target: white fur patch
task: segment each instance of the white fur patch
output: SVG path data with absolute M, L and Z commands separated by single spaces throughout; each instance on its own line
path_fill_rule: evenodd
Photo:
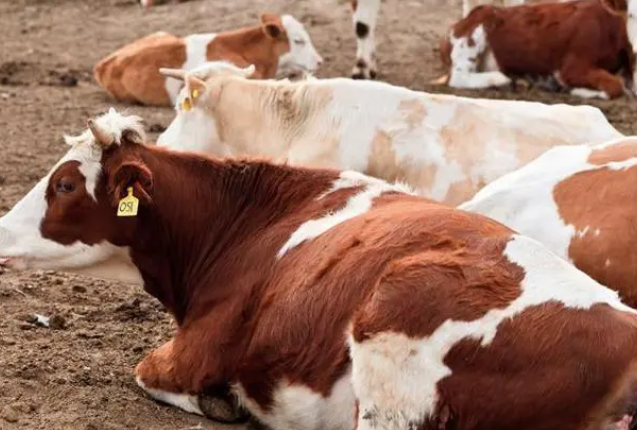
M 512 80 L 496 69 L 492 71 L 482 71 L 478 70 L 478 60 L 483 52 L 489 49 L 483 25 L 479 25 L 470 36 L 461 37 L 457 38 L 453 36 L 453 32 L 449 35 L 452 46 L 451 59 L 452 64 L 450 73 L 449 86 L 456 88 L 483 88 L 503 86 L 509 84 Z M 497 65 L 492 58 L 488 65 L 491 68 Z
M 276 77 L 281 78 L 299 72 L 315 72 L 323 60 L 315 48 L 308 33 L 303 24 L 290 15 L 286 14 L 281 16 L 281 20 L 289 41 L 290 50 L 279 58 Z
M 578 97 L 587 99 L 598 98 L 608 100 L 609 98 L 608 94 L 604 91 L 594 90 L 586 88 L 575 88 L 570 91 L 571 95 Z
M 186 61 L 181 65 L 181 69 L 187 71 L 191 70 L 204 64 L 207 62 L 207 49 L 209 44 L 213 41 L 216 36 L 215 32 L 205 34 L 195 34 L 185 37 L 184 40 L 186 47 Z M 164 85 L 172 104 L 174 104 L 180 91 L 183 86 L 183 81 L 166 76 Z
M 353 367 L 352 380 L 359 403 L 361 417 L 369 413 L 375 422 L 374 426 L 370 425 L 370 419 L 359 419 L 359 428 L 405 429 L 411 428 L 409 424 L 419 424 L 433 412 L 438 400 L 437 383 L 452 373 L 451 369 L 445 365 L 444 359 L 453 346 L 464 339 L 479 339 L 483 347 L 488 346 L 496 336 L 500 323 L 515 317 L 530 307 L 553 301 L 561 302 L 566 308 L 587 309 L 598 303 L 605 303 L 619 310 L 632 313 L 637 312 L 621 303 L 616 292 L 602 286 L 563 260 L 557 257 L 542 245 L 532 239 L 516 235 L 507 244 L 504 253 L 508 259 L 525 270 L 525 276 L 520 286 L 522 294 L 503 309 L 492 309 L 480 318 L 472 321 L 447 320 L 434 331 L 431 336 L 421 339 L 412 339 L 400 333 L 384 332 L 362 343 L 356 343 L 351 336 L 349 340 Z
M 637 157 L 618 162 L 613 162 L 602 165 L 592 165 L 587 162 L 592 151 L 621 143 L 625 138 L 608 140 L 604 144 L 592 145 L 560 146 L 551 149 L 521 168 L 503 176 L 485 186 L 470 200 L 457 207 L 461 209 L 482 214 L 496 220 L 520 233 L 538 240 L 563 259 L 569 259 L 568 250 L 572 239 L 577 235 L 591 234 L 598 236 L 602 231 L 595 225 L 576 233 L 574 226 L 565 223 L 561 216 L 552 192 L 558 184 L 577 173 L 602 169 L 622 170 L 637 166 Z
M 355 422 L 355 400 L 351 380 L 351 373 L 349 371 L 334 384 L 329 397 L 325 398 L 319 394 L 302 385 L 292 385 L 283 380 L 274 390 L 274 399 L 272 408 L 266 412 L 261 409 L 258 404 L 249 398 L 240 384 L 235 385 L 233 389 L 243 406 L 262 422 L 274 429 L 299 430 L 352 430 Z
M 364 184 L 365 188 L 359 193 L 349 198 L 345 206 L 337 211 L 329 213 L 320 218 L 307 221 L 300 226 L 290 237 L 278 253 L 277 258 L 280 259 L 289 251 L 305 241 L 312 240 L 334 227 L 348 220 L 365 213 L 370 210 L 374 199 L 384 193 L 391 191 L 405 193 L 405 188 L 399 185 L 392 184 L 354 172 L 344 172 L 328 191 L 317 198 L 320 199 L 326 195 L 339 189 L 355 187 Z
M 136 381 L 138 385 L 142 389 L 155 400 L 174 406 L 187 412 L 199 415 L 204 416 L 199 404 L 197 396 L 184 394 L 172 393 L 166 391 L 150 388 L 143 383 L 139 377 L 136 377 Z

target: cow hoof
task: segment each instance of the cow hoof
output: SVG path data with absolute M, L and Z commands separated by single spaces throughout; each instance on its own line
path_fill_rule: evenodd
M 352 73 L 351 78 L 357 80 L 375 80 L 377 77 L 377 72 L 374 70 L 361 70 L 357 68 Z
M 247 422 L 250 418 L 250 414 L 234 402 L 229 401 L 227 398 L 210 396 L 204 395 L 200 395 L 198 399 L 200 408 L 204 415 L 209 419 L 217 422 L 230 424 Z

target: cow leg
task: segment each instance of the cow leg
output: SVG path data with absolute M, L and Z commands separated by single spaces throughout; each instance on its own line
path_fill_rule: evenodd
M 244 422 L 250 417 L 238 404 L 229 393 L 227 385 L 222 385 L 203 388 L 194 384 L 190 371 L 196 364 L 187 359 L 181 360 L 174 346 L 174 339 L 150 352 L 135 368 L 136 382 L 149 396 L 158 401 L 181 409 L 187 412 L 205 416 L 216 421 L 226 423 Z
M 200 415 L 204 415 L 199 404 L 198 393 L 193 392 L 183 385 L 181 381 L 185 380 L 184 375 L 179 374 L 180 369 L 175 358 L 174 349 L 174 340 L 171 340 L 160 347 L 150 352 L 137 366 L 135 370 L 136 382 L 149 396 L 156 400 L 179 408 L 187 412 Z
M 567 86 L 571 87 L 571 94 L 583 98 L 597 98 L 606 99 L 620 97 L 624 92 L 624 85 L 622 79 L 618 76 L 612 74 L 605 70 L 581 66 L 576 63 L 567 63 L 560 71 L 560 78 Z
M 353 12 L 353 20 L 357 41 L 356 63 L 351 74 L 353 79 L 375 79 L 377 75 L 375 56 L 375 29 L 381 0 L 352 0 Z
M 479 25 L 470 34 L 456 38 L 451 34 L 450 39 L 452 45 L 451 52 L 451 69 L 448 86 L 455 88 L 473 89 L 505 86 L 511 84 L 511 79 L 499 71 L 493 71 L 479 72 L 478 70 L 481 56 L 485 55 L 488 48 L 483 26 Z

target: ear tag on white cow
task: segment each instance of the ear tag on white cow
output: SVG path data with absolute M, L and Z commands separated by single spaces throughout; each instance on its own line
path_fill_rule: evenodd
M 191 98 L 193 102 L 195 100 L 199 97 L 199 90 L 195 89 L 191 92 L 190 98 L 185 98 L 182 103 L 182 108 L 187 112 L 191 110 L 192 109 L 192 105 Z
M 127 191 L 128 195 L 120 200 L 118 207 L 117 217 L 121 217 L 132 216 L 136 216 L 138 212 L 138 207 L 139 201 L 133 194 L 133 187 L 128 187 Z
M 187 112 L 191 110 L 191 105 L 190 100 L 189 98 L 185 98 L 182 103 L 182 106 L 183 110 Z

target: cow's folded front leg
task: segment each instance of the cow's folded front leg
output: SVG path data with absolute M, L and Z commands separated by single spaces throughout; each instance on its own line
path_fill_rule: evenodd
M 137 384 L 151 397 L 160 402 L 175 406 L 187 412 L 201 415 L 213 420 L 226 423 L 233 423 L 247 421 L 249 416 L 233 399 L 226 385 L 220 385 L 213 387 L 203 387 L 201 382 L 192 372 L 195 367 L 193 362 L 185 357 L 180 357 L 178 349 L 174 347 L 175 343 L 171 340 L 160 347 L 150 352 L 138 365 L 135 370 Z
M 180 408 L 187 412 L 204 416 L 204 414 L 199 404 L 199 393 L 195 391 L 194 387 L 188 387 L 186 383 L 190 378 L 185 373 L 189 370 L 180 366 L 175 353 L 174 340 L 170 340 L 160 347 L 150 352 L 137 366 L 135 370 L 136 382 L 149 396 L 158 401 Z

